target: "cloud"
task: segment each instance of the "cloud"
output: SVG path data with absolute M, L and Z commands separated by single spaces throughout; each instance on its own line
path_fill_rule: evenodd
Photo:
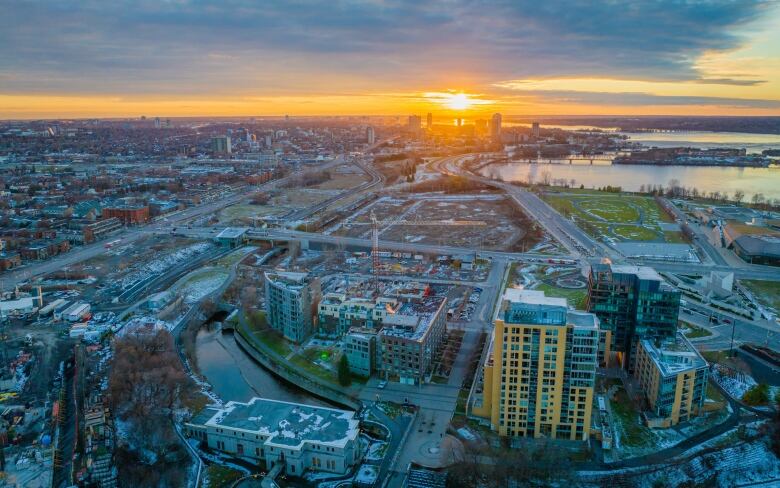
M 344 90 L 361 92 L 460 85 L 481 86 L 508 79 L 565 76 L 605 76 L 662 80 L 693 80 L 751 86 L 760 80 L 710 79 L 696 68 L 695 62 L 703 53 L 732 50 L 746 42 L 741 33 L 749 23 L 768 14 L 771 2 L 755 0 L 702 2 L 673 0 L 645 1 L 526 0 L 470 1 L 466 0 L 282 1 L 206 0 L 202 1 L 88 0 L 80 2 L 0 0 L 0 33 L 0 92 L 9 93 L 197 94 L 201 93 L 286 95 Z
M 732 108 L 756 108 L 771 109 L 780 108 L 780 100 L 743 98 L 699 96 L 686 96 L 660 95 L 638 92 L 598 92 L 555 90 L 515 90 L 518 99 L 531 100 L 538 103 L 570 104 L 602 106 L 713 106 Z
M 696 83 L 703 84 L 727 85 L 742 86 L 755 86 L 765 84 L 768 80 L 743 79 L 727 78 L 702 78 L 695 80 Z

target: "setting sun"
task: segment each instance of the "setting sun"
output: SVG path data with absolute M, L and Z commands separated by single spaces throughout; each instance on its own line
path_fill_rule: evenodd
M 464 110 L 470 108 L 472 104 L 472 102 L 467 95 L 463 93 L 453 94 L 446 102 L 447 107 L 454 110 Z

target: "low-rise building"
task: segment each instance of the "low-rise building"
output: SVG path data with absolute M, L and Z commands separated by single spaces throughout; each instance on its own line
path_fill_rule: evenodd
M 249 229 L 245 227 L 227 227 L 220 232 L 215 238 L 218 243 L 226 247 L 233 248 L 239 247 L 243 245 L 247 242 L 247 234 Z
M 310 337 L 313 331 L 315 307 L 319 299 L 321 292 L 319 279 L 305 273 L 285 272 L 265 273 L 265 301 L 268 323 L 274 329 L 282 333 L 286 339 L 296 343 L 301 343 Z
M 318 306 L 318 315 L 317 334 L 322 337 L 335 338 L 342 337 L 351 327 L 378 329 L 388 314 L 396 313 L 400 305 L 398 299 L 387 297 L 380 297 L 376 298 L 362 296 L 350 297 L 345 293 L 337 293 L 331 292 L 324 295 Z
M 10 269 L 21 266 L 22 262 L 20 253 L 14 252 L 0 252 L 0 271 L 4 271 Z
M 637 352 L 635 376 L 644 394 L 650 410 L 645 414 L 649 425 L 657 427 L 668 427 L 686 421 L 699 414 L 704 405 L 708 374 L 708 364 L 695 348 L 682 334 L 660 341 L 646 339 L 639 342 Z
M 404 302 L 396 312 L 386 316 L 379 334 L 382 361 L 380 367 L 385 378 L 405 384 L 421 384 L 432 371 L 433 360 L 441 347 L 446 333 L 446 297 L 432 296 L 416 301 Z
M 82 228 L 83 239 L 84 243 L 91 243 L 104 237 L 108 234 L 122 228 L 123 223 L 118 217 L 111 217 L 105 219 L 85 224 Z
M 346 474 L 351 468 L 359 463 L 363 455 L 359 439 L 359 421 L 355 416 L 354 412 L 265 399 L 256 397 L 246 403 L 230 401 L 222 409 L 208 409 L 185 424 L 185 433 L 206 443 L 210 448 L 253 462 L 263 461 L 268 471 L 281 462 L 286 475 L 301 476 L 307 471 L 319 471 L 337 474 Z
M 734 221 L 730 221 L 722 227 L 725 245 L 746 262 L 757 264 L 780 266 L 780 232 L 770 227 Z
M 121 204 L 107 207 L 102 210 L 102 219 L 108 219 L 114 217 L 118 218 L 125 225 L 135 225 L 144 223 L 148 221 L 150 216 L 148 206 L 137 204 Z

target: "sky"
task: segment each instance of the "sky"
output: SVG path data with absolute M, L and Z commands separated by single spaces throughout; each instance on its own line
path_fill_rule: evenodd
M 0 0 L 0 119 L 163 116 L 360 115 L 423 115 L 475 117 L 496 112 L 514 115 L 780 115 L 780 0 L 610 0 L 480 0 L 256 1 L 120 0 L 50 1 Z

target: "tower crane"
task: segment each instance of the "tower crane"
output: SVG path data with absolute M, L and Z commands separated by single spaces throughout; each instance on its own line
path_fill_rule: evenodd
M 379 253 L 379 227 L 382 226 L 390 227 L 394 225 L 415 226 L 486 226 L 487 224 L 483 221 L 453 220 L 405 220 L 401 218 L 384 220 L 377 219 L 373 209 L 370 213 L 370 222 L 356 222 L 350 221 L 343 223 L 347 227 L 357 225 L 372 225 L 372 261 L 374 288 L 378 293 L 379 270 L 380 266 Z

